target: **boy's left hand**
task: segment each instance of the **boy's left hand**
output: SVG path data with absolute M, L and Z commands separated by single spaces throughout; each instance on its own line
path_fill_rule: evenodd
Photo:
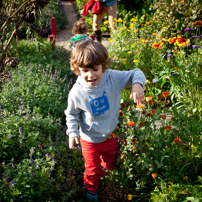
M 143 103 L 142 102 L 144 99 L 144 91 L 141 84 L 137 83 L 134 83 L 132 87 L 131 93 L 130 95 L 130 99 L 133 98 L 135 103 L 138 105 Z

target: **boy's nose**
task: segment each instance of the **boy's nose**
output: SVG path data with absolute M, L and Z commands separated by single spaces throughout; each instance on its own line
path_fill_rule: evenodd
M 91 71 L 88 72 L 88 77 L 93 77 L 93 72 Z

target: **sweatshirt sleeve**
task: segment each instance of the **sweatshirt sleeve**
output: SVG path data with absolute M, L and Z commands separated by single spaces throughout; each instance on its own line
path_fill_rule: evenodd
M 126 71 L 112 70 L 113 74 L 113 76 L 115 84 L 120 91 L 121 91 L 125 88 L 132 86 L 135 83 L 140 83 L 143 88 L 146 82 L 146 79 L 144 74 L 140 69 L 136 68 L 135 69 L 128 71 Z
M 66 116 L 66 120 L 67 128 L 66 134 L 70 137 L 69 138 L 75 137 L 79 137 L 79 122 L 80 110 L 77 108 L 76 103 L 71 97 L 71 93 L 70 92 L 68 99 L 68 106 L 66 110 L 64 112 Z

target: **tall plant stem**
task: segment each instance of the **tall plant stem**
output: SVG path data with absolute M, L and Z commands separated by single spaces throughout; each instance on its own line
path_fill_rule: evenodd
M 10 44 L 12 40 L 20 25 L 22 21 L 22 18 L 21 18 L 18 23 L 15 29 L 12 33 L 5 48 L 2 53 L 0 59 L 0 65 L 1 63 L 1 62 L 5 53 L 6 52 L 8 47 Z
M 31 0 L 28 0 L 22 4 L 17 10 L 17 11 L 14 12 L 5 22 L 0 29 L 0 31 L 4 28 L 11 18 L 18 13 L 21 8 Z

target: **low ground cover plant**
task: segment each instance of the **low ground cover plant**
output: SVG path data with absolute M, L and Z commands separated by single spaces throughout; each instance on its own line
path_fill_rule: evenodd
M 72 84 L 73 77 L 70 73 L 69 65 L 67 61 L 69 53 L 61 48 L 51 49 L 52 45 L 48 42 L 41 43 L 37 41 L 21 41 L 18 45 L 18 49 L 21 61 L 18 67 L 11 69 L 7 67 L 10 77 L 4 85 L 0 95 L 0 132 L 1 136 L 0 140 L 1 144 L 0 149 L 0 200 L 7 201 L 33 201 L 37 200 L 42 201 L 64 201 L 72 198 L 76 199 L 75 192 L 81 192 L 78 196 L 82 196 L 82 178 L 84 164 L 81 155 L 81 151 L 76 152 L 68 150 L 68 140 L 65 134 L 65 128 L 64 111 L 66 108 L 67 96 Z

